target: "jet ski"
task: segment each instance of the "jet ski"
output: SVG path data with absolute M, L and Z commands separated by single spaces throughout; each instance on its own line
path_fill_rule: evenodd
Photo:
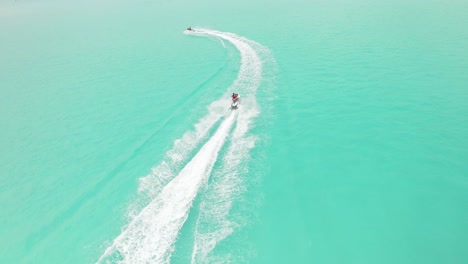
M 189 31 L 196 31 L 192 28 L 190 27 L 186 29 Z
M 237 109 L 239 104 L 239 99 L 235 99 L 237 100 L 233 100 L 231 104 L 231 109 Z
M 239 105 L 240 101 L 240 96 L 239 98 L 238 94 L 233 94 L 231 106 L 231 109 L 237 109 Z

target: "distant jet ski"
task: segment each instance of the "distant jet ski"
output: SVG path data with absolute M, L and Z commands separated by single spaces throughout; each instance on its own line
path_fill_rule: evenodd
M 232 98 L 231 109 L 237 109 L 239 105 L 240 101 L 240 98 L 238 94 L 232 93 L 234 94 L 230 97 Z
M 189 31 L 196 31 L 192 28 L 190 27 L 186 29 Z

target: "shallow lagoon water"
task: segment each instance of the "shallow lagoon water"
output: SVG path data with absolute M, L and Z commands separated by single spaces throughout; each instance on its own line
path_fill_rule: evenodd
M 236 119 L 219 151 L 208 152 L 217 157 L 197 192 L 192 205 L 164 260 L 174 263 L 203 262 L 262 263 L 466 263 L 468 256 L 463 246 L 467 238 L 468 106 L 468 61 L 467 4 L 462 1 L 448 3 L 420 1 L 383 3 L 361 0 L 356 2 L 340 1 L 213 2 L 205 1 L 190 5 L 181 1 L 99 2 L 18 1 L 1 3 L 0 8 L 0 202 L 0 263 L 95 263 L 147 205 L 151 203 L 216 134 L 225 119 L 220 117 L 190 149 L 175 148 L 184 134 L 196 131 L 195 125 L 210 113 L 217 116 L 240 73 L 243 51 L 225 39 L 183 33 L 188 26 L 233 33 L 252 47 L 261 62 L 261 75 L 256 92 L 246 96 L 244 119 Z M 175 161 L 167 178 L 159 182 L 145 181 L 161 163 Z M 247 131 L 236 138 L 236 123 L 250 121 Z M 125 261 L 125 253 L 115 253 L 110 261 Z M 149 253 L 143 251 L 132 260 L 144 260 Z M 232 171 L 228 168 L 237 162 L 241 162 Z

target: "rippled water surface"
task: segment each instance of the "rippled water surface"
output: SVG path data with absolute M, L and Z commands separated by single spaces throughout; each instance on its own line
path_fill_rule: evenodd
M 463 1 L 393 1 L 386 3 L 366 0 L 350 1 L 246 1 L 224 2 L 205 0 L 195 3 L 176 1 L 35 1 L 0 2 L 0 263 L 390 263 L 467 263 L 468 215 L 468 30 L 468 4 Z M 242 97 L 239 109 L 231 111 L 229 95 L 235 91 Z M 189 26 L 196 28 L 194 32 L 184 30 Z

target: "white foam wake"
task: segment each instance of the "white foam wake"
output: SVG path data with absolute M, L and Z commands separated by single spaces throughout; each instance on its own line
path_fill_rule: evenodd
M 225 140 L 236 118 L 235 114 L 229 115 L 221 124 L 216 132 L 175 178 L 176 172 L 181 168 L 188 156 L 197 146 L 223 114 L 226 106 L 226 100 L 220 99 L 210 105 L 208 115 L 201 119 L 195 126 L 195 131 L 186 132 L 183 137 L 175 141 L 173 149 L 167 152 L 162 162 L 152 170 L 150 174 L 140 180 L 140 189 L 149 193 L 152 201 L 137 214 L 126 228 L 113 242 L 99 259 L 99 263 L 115 262 L 132 263 L 161 263 L 168 262 L 173 251 L 178 232 L 187 218 L 190 207 L 200 187 L 208 178 L 219 151 Z M 238 77 L 228 90 L 242 94 L 246 101 L 250 101 L 256 106 L 255 95 L 262 77 L 262 63 L 253 46 L 262 47 L 259 44 L 231 33 L 225 33 L 213 30 L 197 29 L 196 35 L 217 37 L 229 41 L 240 51 L 241 59 L 241 64 Z M 235 131 L 242 130 L 242 125 L 237 125 Z
M 185 132 L 182 137 L 176 140 L 175 141 L 172 149 L 167 152 L 162 162 L 153 168 L 148 175 L 140 179 L 139 192 L 147 192 L 150 199 L 153 199 L 161 190 L 177 173 L 183 166 L 188 156 L 198 145 L 203 138 L 205 138 L 210 130 L 219 120 L 225 113 L 227 102 L 228 101 L 220 99 L 212 103 L 208 108 L 208 114 L 199 120 L 197 124 L 194 125 L 195 130 Z
M 239 70 L 238 76 L 233 85 L 236 90 L 234 91 L 244 96 L 254 96 L 261 81 L 262 77 L 262 62 L 257 53 L 258 52 L 266 49 L 256 42 L 232 33 L 218 31 L 200 28 L 195 28 L 195 32 L 185 32 L 189 34 L 201 36 L 211 36 L 223 39 L 228 41 L 236 47 L 241 52 L 241 66 Z
M 224 113 L 227 103 L 225 99 L 221 99 L 212 103 L 208 108 L 209 112 L 205 117 L 201 118 L 195 126 L 195 131 L 187 131 L 181 138 L 176 140 L 172 149 L 167 152 L 161 163 L 154 167 L 148 175 L 140 179 L 139 192 L 147 192 L 152 200 L 160 191 L 177 173 L 181 169 L 189 154 L 197 147 L 200 142 L 207 134 L 216 122 L 221 118 Z M 205 29 L 196 29 L 196 33 L 190 32 L 184 32 L 188 34 L 200 36 L 210 36 L 226 40 L 232 44 L 239 50 L 241 57 L 241 64 L 237 78 L 227 91 L 240 93 L 242 97 L 254 96 L 261 80 L 262 74 L 262 63 L 255 50 L 265 49 L 262 46 L 255 42 L 231 33 Z
M 202 197 L 194 234 L 194 241 L 191 263 L 224 263 L 249 262 L 240 260 L 245 256 L 237 256 L 230 252 L 226 254 L 214 254 L 213 252 L 219 242 L 224 240 L 236 230 L 246 224 L 247 220 L 242 216 L 235 216 L 231 215 L 231 209 L 236 200 L 240 199 L 246 188 L 246 181 L 255 181 L 255 179 L 241 177 L 246 175 L 248 171 L 249 152 L 255 145 L 258 137 L 247 134 L 256 116 L 260 113 L 255 96 L 259 82 L 255 87 L 248 90 L 251 96 L 243 102 L 235 128 L 231 138 L 231 143 L 219 169 L 213 172 L 211 184 L 204 193 Z M 233 35 L 225 35 L 224 38 L 248 51 L 246 57 L 253 63 L 259 63 L 252 68 L 260 69 L 264 68 L 262 62 L 269 62 L 274 65 L 274 60 L 267 48 L 253 41 Z M 266 84 L 262 94 L 263 99 L 272 95 L 267 92 L 270 86 Z M 262 74 L 262 78 L 257 79 L 263 81 L 263 73 L 261 70 L 252 74 Z
M 237 124 L 231 138 L 231 143 L 223 160 L 220 170 L 214 172 L 212 184 L 203 195 L 194 235 L 194 244 L 192 254 L 192 263 L 223 263 L 230 262 L 226 256 L 222 256 L 220 260 L 213 257 L 209 258 L 208 256 L 216 246 L 218 242 L 222 241 L 230 235 L 239 224 L 229 220 L 229 214 L 232 206 L 233 200 L 243 193 L 245 187 L 242 179 L 240 175 L 247 172 L 247 168 L 244 164 L 249 154 L 250 149 L 254 147 L 256 138 L 253 136 L 246 136 L 254 117 L 258 115 L 258 111 L 254 101 L 251 101 L 248 109 L 240 112 L 237 120 Z
M 155 199 L 146 207 L 142 211 L 129 225 L 126 230 L 117 237 L 98 262 L 103 262 L 107 258 L 113 261 L 122 261 L 126 263 L 167 263 L 173 250 L 173 244 L 176 239 L 178 232 L 187 218 L 189 209 L 197 193 L 200 186 L 206 181 L 217 158 L 219 152 L 235 120 L 236 112 L 231 112 L 229 116 L 223 121 L 215 133 L 210 139 L 184 168 L 175 179 L 170 182 Z

